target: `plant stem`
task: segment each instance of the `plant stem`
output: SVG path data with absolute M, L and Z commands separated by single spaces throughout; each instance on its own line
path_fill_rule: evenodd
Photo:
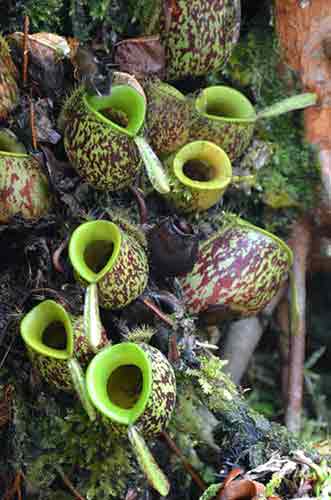
M 35 116 L 34 103 L 32 97 L 33 96 L 30 96 L 29 101 L 30 121 L 30 125 L 32 141 L 32 146 L 34 150 L 37 150 L 37 137 L 35 125 Z
M 148 213 L 147 208 L 144 197 L 140 190 L 134 186 L 130 186 L 129 189 L 135 197 L 138 206 L 140 218 L 140 225 L 142 226 L 147 223 L 147 215 Z
M 64 472 L 60 466 L 56 465 L 54 467 L 60 476 L 63 481 L 63 482 L 68 488 L 74 496 L 76 500 L 85 500 L 85 498 L 80 495 L 80 494 L 73 485 L 69 478 L 68 477 Z
M 28 45 L 28 41 L 29 29 L 30 21 L 28 16 L 24 16 L 24 28 L 23 49 L 23 85 L 25 86 L 27 85 L 28 65 L 28 56 L 29 52 Z
M 169 447 L 180 459 L 186 471 L 189 473 L 193 480 L 202 491 L 206 491 L 207 487 L 206 485 L 192 466 L 186 459 L 170 436 L 166 431 L 162 431 L 161 434 L 163 436 Z
M 60 260 L 62 253 L 67 246 L 68 244 L 68 238 L 64 239 L 59 246 L 54 252 L 52 256 L 52 262 L 54 267 L 58 272 L 63 274 L 64 273 L 64 269 L 60 261 Z
M 174 326 L 174 321 L 172 320 L 157 307 L 156 305 L 151 302 L 146 298 L 139 298 L 137 299 L 141 302 L 152 311 L 157 317 L 163 321 L 169 326 L 173 328 Z
M 308 255 L 311 244 L 311 228 L 306 218 L 303 218 L 295 223 L 292 232 L 290 244 L 294 253 L 293 270 L 293 284 L 291 294 L 291 339 L 289 365 L 288 403 L 286 408 L 285 421 L 287 428 L 292 432 L 297 432 L 300 430 L 303 393 L 303 376 L 305 353 L 305 346 L 306 324 L 305 320 L 306 304 L 306 276 Z

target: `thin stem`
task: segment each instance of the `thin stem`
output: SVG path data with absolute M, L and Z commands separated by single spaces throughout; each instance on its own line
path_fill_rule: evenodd
M 297 432 L 300 430 L 303 395 L 303 379 L 305 352 L 306 323 L 305 319 L 306 307 L 306 281 L 307 263 L 308 255 L 311 244 L 311 227 L 306 219 L 301 219 L 295 223 L 292 233 L 290 244 L 293 250 L 294 255 L 291 298 L 291 341 L 289 363 L 288 405 L 286 409 L 285 420 L 287 428 L 292 432 Z
M 169 361 L 173 362 L 177 362 L 180 358 L 180 356 L 177 343 L 177 336 L 175 332 L 171 334 L 169 340 L 169 348 L 168 357 Z
M 28 16 L 24 16 L 24 28 L 23 49 L 23 85 L 25 86 L 27 85 L 28 67 L 28 53 L 29 55 L 28 41 L 29 29 L 30 21 Z
M 52 256 L 52 262 L 54 267 L 58 272 L 63 274 L 65 272 L 60 260 L 62 253 L 67 246 L 68 244 L 68 238 L 66 238 L 66 239 L 62 241 L 60 245 L 54 252 Z
M 34 103 L 32 98 L 30 95 L 29 102 L 29 106 L 30 116 L 29 114 L 30 120 L 30 125 L 32 141 L 32 146 L 34 150 L 37 150 L 37 136 L 35 124 L 35 116 Z
M 74 496 L 76 500 L 84 500 L 86 499 L 82 496 L 81 495 L 73 485 L 69 478 L 68 477 L 64 472 L 60 466 L 56 465 L 54 467 L 60 476 L 63 482 L 68 488 Z
M 174 321 L 172 320 L 165 314 L 154 304 L 151 302 L 146 298 L 139 298 L 137 299 L 141 302 L 153 312 L 157 317 L 163 321 L 169 326 L 173 328 L 174 326 Z
M 15 477 L 12 487 L 5 493 L 4 500 L 12 500 L 15 496 L 17 493 L 17 498 L 18 500 L 22 500 L 21 485 L 21 473 L 22 472 L 18 471 Z
M 163 436 L 167 443 L 169 447 L 180 459 L 185 469 L 190 475 L 192 479 L 202 491 L 206 491 L 207 487 L 206 485 L 192 466 L 186 459 L 170 436 L 166 431 L 162 431 L 161 434 Z
M 130 186 L 129 189 L 135 197 L 138 206 L 140 218 L 140 225 L 142 226 L 147 223 L 147 219 L 148 213 L 147 208 L 144 197 L 140 190 L 134 186 Z

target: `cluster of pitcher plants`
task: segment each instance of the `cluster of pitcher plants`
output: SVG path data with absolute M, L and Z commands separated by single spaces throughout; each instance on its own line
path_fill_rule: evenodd
M 177 13 L 168 20 L 167 29 L 161 30 L 166 58 L 165 81 L 115 71 L 109 92 L 101 92 L 89 77 L 82 76 L 64 101 L 59 101 L 58 127 L 67 157 L 81 179 L 98 192 L 123 191 L 134 184 L 140 175 L 146 173 L 151 189 L 166 202 L 171 216 L 161 220 L 148 230 L 146 244 L 135 232 L 104 219 L 83 222 L 69 236 L 69 257 L 75 279 L 85 288 L 84 310 L 82 316 L 74 317 L 60 304 L 52 300 L 45 300 L 26 312 L 20 324 L 20 332 L 32 364 L 45 382 L 57 390 L 77 394 L 90 419 L 101 419 L 109 425 L 114 435 L 128 437 L 140 465 L 151 485 L 162 495 L 168 495 L 169 483 L 148 449 L 147 442 L 167 427 L 176 403 L 176 380 L 173 365 L 160 350 L 144 342 L 112 342 L 100 319 L 100 308 L 117 311 L 126 307 L 143 293 L 153 272 L 171 279 L 176 277 L 182 291 L 182 299 L 186 312 L 209 325 L 216 325 L 229 313 L 239 318 L 258 314 L 274 297 L 291 274 L 292 253 L 286 244 L 276 236 L 234 215 L 225 217 L 218 231 L 202 243 L 190 224 L 182 222 L 183 213 L 189 217 L 218 204 L 229 185 L 244 181 L 254 184 L 254 176 L 237 177 L 232 174 L 232 163 L 244 154 L 252 138 L 256 121 L 315 104 L 315 94 L 296 95 L 257 113 L 247 97 L 234 88 L 218 85 L 201 89 L 197 94 L 186 96 L 166 81 L 205 74 L 223 67 L 237 39 L 238 2 L 179 0 Z M 18 214 L 29 220 L 36 220 L 55 209 L 47 173 L 38 159 L 6 126 L 0 128 L 0 221 L 7 224 Z M 23 51 L 24 35 L 16 33 L 0 39 L 0 117 L 4 125 L 19 102 L 19 74 L 9 51 Z M 62 37 L 45 32 L 31 36 L 29 49 L 44 58 L 74 61 L 73 47 Z M 125 40 L 120 48 L 125 51 Z

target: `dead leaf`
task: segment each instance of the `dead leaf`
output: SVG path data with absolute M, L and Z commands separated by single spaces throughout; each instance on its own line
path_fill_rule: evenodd
M 159 35 L 142 37 L 125 40 L 118 43 L 115 48 L 115 63 L 119 65 L 120 70 L 134 75 L 138 77 L 153 76 L 157 76 L 162 79 L 165 75 L 165 51 L 160 42 Z
M 218 497 L 218 500 L 253 500 L 260 495 L 264 493 L 265 489 L 264 485 L 256 481 L 245 479 L 240 480 L 236 480 L 232 481 L 224 487 L 221 490 Z

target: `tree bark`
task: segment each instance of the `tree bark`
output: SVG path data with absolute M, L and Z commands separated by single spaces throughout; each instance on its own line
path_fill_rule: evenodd
M 324 201 L 331 207 L 331 134 L 329 133 L 331 126 L 331 8 L 329 0 L 310 0 L 304 2 L 300 0 L 276 0 L 275 4 L 276 24 L 285 62 L 297 73 L 301 80 L 303 86 L 306 91 L 316 92 L 319 98 L 319 105 L 305 109 L 305 124 L 307 140 L 318 147 L 320 152 L 321 174 Z

